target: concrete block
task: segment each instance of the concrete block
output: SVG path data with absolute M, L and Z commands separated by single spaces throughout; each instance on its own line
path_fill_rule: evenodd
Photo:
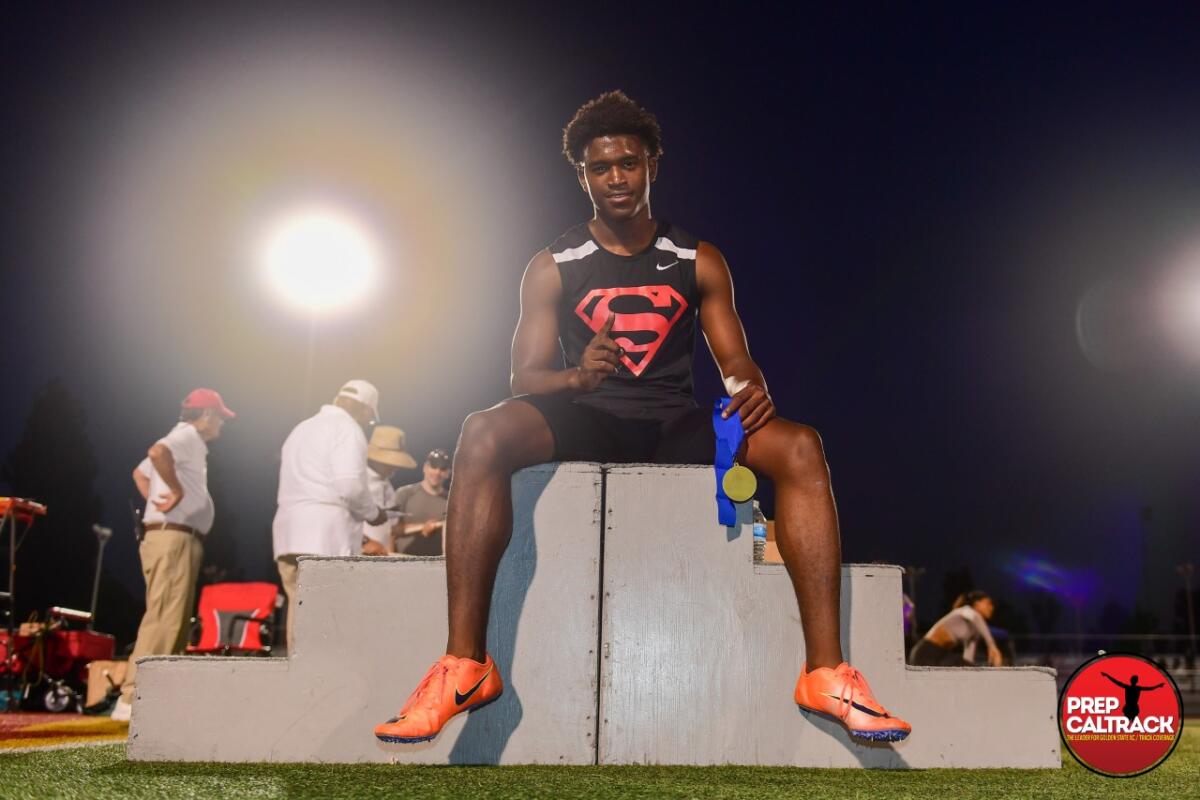
M 382 745 L 370 733 L 374 725 L 391 715 L 445 646 L 445 565 L 440 559 L 302 558 L 294 651 L 288 659 L 154 658 L 141 661 L 128 753 L 133 760 L 617 764 L 746 764 L 845 767 L 1058 767 L 1054 671 L 1039 669 L 915 669 L 904 666 L 900 569 L 892 566 L 852 565 L 843 568 L 843 644 L 848 658 L 867 674 L 880 699 L 915 726 L 910 740 L 896 745 L 854 744 L 835 723 L 800 712 L 792 702 L 793 685 L 804 656 L 801 624 L 789 579 L 782 565 L 753 565 L 747 506 L 740 509 L 741 523 L 730 530 L 716 524 L 711 469 L 626 465 L 561 464 L 536 467 L 513 476 L 514 536 L 499 573 L 488 640 L 508 687 L 502 699 L 480 714 L 454 719 L 438 739 L 425 745 Z
M 134 760 L 594 764 L 601 470 L 597 465 L 563 464 L 524 469 L 513 481 L 515 533 L 499 569 L 488 643 L 506 681 L 505 694 L 484 713 L 456 718 L 434 742 L 421 745 L 388 745 L 377 742 L 371 732 L 375 724 L 392 715 L 446 645 L 445 567 L 443 559 L 301 558 L 299 576 L 300 605 L 295 620 L 295 651 L 287 660 L 198 657 L 149 658 L 141 662 L 127 757 Z
M 711 469 L 630 465 L 610 467 L 606 475 L 606 496 L 599 759 L 601 763 L 744 764 L 831 767 L 1059 767 L 1053 669 L 908 669 L 904 662 L 900 567 L 852 564 L 843 568 L 841 613 L 844 656 L 865 673 L 880 700 L 915 727 L 908 741 L 892 745 L 853 744 L 837 724 L 800 711 L 793 703 L 794 684 L 804 659 L 802 628 L 790 580 L 783 565 L 753 565 L 748 509 L 742 506 L 740 525 L 727 529 L 716 522 L 712 504 L 713 478 Z

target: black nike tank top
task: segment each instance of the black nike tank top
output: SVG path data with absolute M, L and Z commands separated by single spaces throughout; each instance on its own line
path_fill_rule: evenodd
M 549 249 L 559 269 L 563 293 L 558 310 L 559 339 L 567 368 L 578 366 L 584 348 L 610 316 L 616 315 L 610 337 L 626 350 L 619 373 L 607 377 L 596 390 L 575 395 L 574 400 L 625 418 L 670 419 L 683 409 L 694 408 L 692 368 L 699 297 L 696 282 L 696 238 L 676 227 L 660 221 L 654 238 L 645 251 L 627 256 L 610 253 L 594 240 L 586 223 L 573 227 L 557 239 Z

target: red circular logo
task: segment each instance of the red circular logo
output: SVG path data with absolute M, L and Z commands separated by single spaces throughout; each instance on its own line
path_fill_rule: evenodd
M 1182 735 L 1183 709 L 1179 690 L 1171 676 L 1152 659 L 1136 654 L 1114 653 L 1101 655 L 1082 664 L 1064 685 L 1059 702 L 1059 728 L 1066 748 L 1081 765 L 1097 773 L 1111 777 L 1131 777 L 1145 773 L 1161 764 L 1173 751 Z

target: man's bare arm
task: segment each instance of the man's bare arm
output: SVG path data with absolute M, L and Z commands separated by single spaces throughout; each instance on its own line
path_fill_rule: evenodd
M 585 350 L 579 367 L 562 370 L 555 368 L 558 351 L 558 321 L 557 308 L 562 292 L 561 276 L 550 252 L 543 250 L 534 257 L 527 267 L 521 286 L 521 311 L 512 346 L 511 388 L 514 394 L 551 394 L 568 390 L 590 390 L 596 388 L 603 379 L 617 370 L 619 348 L 608 336 L 612 320 L 593 338 Z
M 696 267 L 697 284 L 701 298 L 700 319 L 702 331 L 729 393 L 733 399 L 727 410 L 727 415 L 740 410 L 744 429 L 749 433 L 760 428 L 775 416 L 774 404 L 769 395 L 763 374 L 750 355 L 743 327 L 735 308 L 732 278 L 724 258 L 716 247 L 706 242 L 702 242 L 698 245 Z
M 154 468 L 168 488 L 167 493 L 151 500 L 158 510 L 165 513 L 177 506 L 184 496 L 184 492 L 175 470 L 173 455 L 170 448 L 159 442 L 149 448 L 148 455 Z
M 141 472 L 140 467 L 133 469 L 132 478 L 138 491 L 144 500 L 148 499 L 150 484 L 150 480 L 145 474 Z

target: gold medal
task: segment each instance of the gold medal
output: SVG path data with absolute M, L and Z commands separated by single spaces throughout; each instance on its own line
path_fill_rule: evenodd
M 746 467 L 736 464 L 725 473 L 722 482 L 722 487 L 727 497 L 731 500 L 738 503 L 747 501 L 755 494 L 757 486 L 757 479 L 753 472 Z

